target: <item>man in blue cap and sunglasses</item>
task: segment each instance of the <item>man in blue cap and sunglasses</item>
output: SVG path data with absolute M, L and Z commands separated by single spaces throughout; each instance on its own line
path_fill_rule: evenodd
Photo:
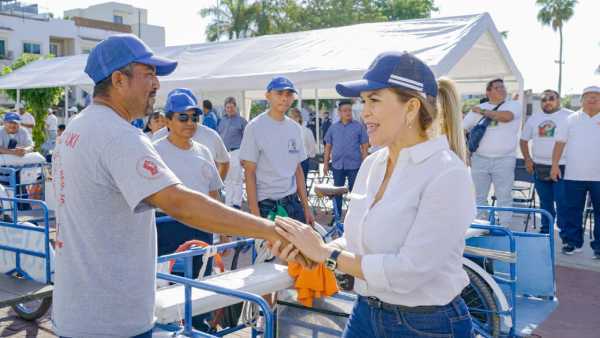
M 183 223 L 205 231 L 259 238 L 275 241 L 281 238 L 275 231 L 272 222 L 229 208 L 205 195 L 185 187 L 159 156 L 149 140 L 141 130 L 131 125 L 131 120 L 151 114 L 159 84 L 157 77 L 170 74 L 175 70 L 177 62 L 156 56 L 139 38 L 129 34 L 112 36 L 99 43 L 89 54 L 85 71 L 94 82 L 94 101 L 72 121 L 58 141 L 53 160 L 53 181 L 57 202 L 57 230 L 54 284 L 53 324 L 57 335 L 67 337 L 150 337 L 154 319 L 156 256 L 157 249 L 154 208 L 159 208 Z

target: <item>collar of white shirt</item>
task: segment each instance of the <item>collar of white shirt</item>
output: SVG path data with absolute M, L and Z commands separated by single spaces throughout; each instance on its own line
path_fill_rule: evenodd
M 430 140 L 402 150 L 401 151 L 397 162 L 402 162 L 411 161 L 416 164 L 424 161 L 438 152 L 449 149 L 449 145 L 446 137 L 444 135 L 437 137 Z M 378 163 L 384 163 L 388 160 L 389 154 L 389 148 L 385 147 L 377 158 Z

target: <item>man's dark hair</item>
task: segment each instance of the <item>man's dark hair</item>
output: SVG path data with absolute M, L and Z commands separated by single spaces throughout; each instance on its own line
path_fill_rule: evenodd
M 58 130 L 64 131 L 66 129 L 66 125 L 64 124 L 59 124 L 58 126 Z
M 556 95 L 556 97 L 560 99 L 561 96 L 560 95 L 556 90 L 551 89 L 547 89 L 542 92 L 543 93 L 552 93 Z
M 486 84 L 486 91 L 490 91 L 492 87 L 495 83 L 504 83 L 503 79 L 501 78 L 497 78 L 493 79 Z
M 209 110 L 207 111 L 211 111 L 213 109 L 213 105 L 212 105 L 211 101 L 207 100 L 203 100 L 203 103 L 202 104 L 204 109 Z
M 338 108 L 339 108 L 344 105 L 348 105 L 352 106 L 352 101 L 348 100 L 340 100 L 338 104 Z
M 233 97 L 227 97 L 224 102 L 224 105 L 231 104 L 232 104 L 237 107 L 236 99 Z
M 104 96 L 108 96 L 110 88 L 112 87 L 112 74 L 106 78 L 102 80 L 95 85 L 93 89 L 93 97 Z M 131 63 L 118 70 L 116 70 L 124 74 L 128 77 L 131 77 L 133 74 L 133 64 Z

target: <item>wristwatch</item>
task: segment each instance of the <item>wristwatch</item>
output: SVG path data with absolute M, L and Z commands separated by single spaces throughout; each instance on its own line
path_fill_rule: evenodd
M 337 249 L 334 249 L 331 254 L 329 258 L 326 259 L 325 264 L 326 268 L 332 271 L 334 271 L 337 267 L 337 259 L 338 257 L 341 253 L 341 251 Z

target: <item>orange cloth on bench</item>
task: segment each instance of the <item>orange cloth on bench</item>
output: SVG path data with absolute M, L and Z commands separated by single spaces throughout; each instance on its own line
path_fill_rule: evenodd
M 334 272 L 325 267 L 322 262 L 312 269 L 302 267 L 299 263 L 289 262 L 288 265 L 288 272 L 291 277 L 295 278 L 294 286 L 297 291 L 297 299 L 303 306 L 312 307 L 313 299 L 318 298 L 331 296 L 339 290 Z

